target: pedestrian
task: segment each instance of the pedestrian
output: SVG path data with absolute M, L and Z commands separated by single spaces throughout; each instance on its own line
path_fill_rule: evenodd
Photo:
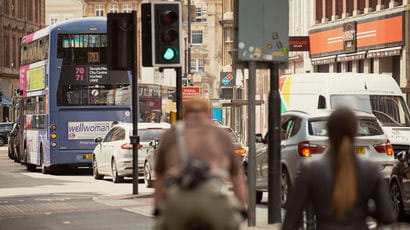
M 167 131 L 161 138 L 155 168 L 156 175 L 154 200 L 156 220 L 156 229 L 176 229 L 180 230 L 197 229 L 238 229 L 241 222 L 247 206 L 247 189 L 243 170 L 239 161 L 235 156 L 232 140 L 224 130 L 215 126 L 211 119 L 211 111 L 209 101 L 198 98 L 183 103 L 183 122 L 179 121 L 176 126 Z M 225 181 L 232 181 L 234 195 L 230 193 Z
M 352 229 L 356 230 L 369 229 L 366 223 L 367 217 L 372 216 L 379 224 L 392 224 L 395 220 L 393 209 L 387 185 L 378 168 L 368 161 L 360 160 L 355 153 L 353 143 L 358 130 L 358 121 L 352 111 L 346 108 L 339 108 L 331 114 L 327 124 L 330 148 L 328 153 L 320 160 L 303 166 L 299 172 L 293 191 L 290 197 L 284 224 L 282 229 L 298 229 L 301 223 L 304 210 L 311 205 L 315 213 L 317 229 Z M 370 200 L 374 201 L 375 206 L 372 212 L 369 207 Z

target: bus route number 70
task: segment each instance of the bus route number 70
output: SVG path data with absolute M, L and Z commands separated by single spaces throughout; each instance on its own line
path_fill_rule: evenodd
M 83 81 L 84 79 L 85 68 L 83 67 L 77 67 L 75 68 L 76 76 L 76 81 Z

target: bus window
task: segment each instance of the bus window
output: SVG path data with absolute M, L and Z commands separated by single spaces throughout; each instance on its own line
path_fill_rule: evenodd
M 106 65 L 106 60 L 107 38 L 105 34 L 60 34 L 58 40 L 57 57 L 63 59 L 58 89 L 58 99 L 57 101 L 59 106 L 91 106 L 130 105 L 131 97 L 129 88 L 130 84 L 127 71 L 108 71 Z
M 45 129 L 47 120 L 45 96 L 36 96 L 32 97 L 28 97 L 24 99 L 24 103 L 23 108 L 25 119 L 25 129 Z
M 29 43 L 23 44 L 22 43 L 21 52 L 21 58 L 20 56 L 21 61 L 21 65 L 23 66 L 37 62 L 47 59 L 48 55 L 49 44 L 49 40 L 48 36 L 42 38 Z

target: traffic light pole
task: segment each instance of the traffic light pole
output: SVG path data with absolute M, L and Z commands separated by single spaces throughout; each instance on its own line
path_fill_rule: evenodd
M 182 120 L 182 69 L 181 67 L 177 67 L 176 69 L 175 67 L 176 73 L 176 98 L 177 116 L 177 120 Z
M 268 224 L 274 224 L 281 223 L 281 164 L 280 166 L 281 158 L 281 149 L 280 126 L 280 107 L 279 80 L 279 65 L 274 63 L 270 64 L 270 83 L 268 128 L 268 159 Z
M 138 87 L 137 64 L 137 43 L 136 45 L 137 37 L 137 18 L 136 11 L 133 11 L 133 26 L 135 26 L 135 31 L 133 34 L 133 45 L 132 49 L 134 50 L 132 57 L 133 57 L 132 64 L 132 109 L 133 131 L 132 135 L 130 138 L 133 147 L 132 151 L 133 161 L 133 194 L 138 194 L 138 186 L 139 182 L 138 173 L 138 146 L 140 143 L 140 139 L 138 135 L 139 106 L 138 91 Z

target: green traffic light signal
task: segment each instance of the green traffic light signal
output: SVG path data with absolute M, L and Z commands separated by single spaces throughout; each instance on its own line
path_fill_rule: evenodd
M 174 48 L 167 48 L 164 53 L 163 55 L 163 59 L 169 61 L 173 60 L 174 59 L 178 56 L 178 51 Z

